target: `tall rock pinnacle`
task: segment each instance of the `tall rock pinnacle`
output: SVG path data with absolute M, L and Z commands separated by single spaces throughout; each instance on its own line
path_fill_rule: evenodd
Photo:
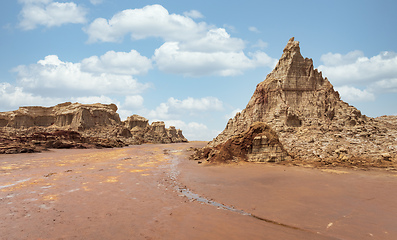
M 303 58 L 300 52 L 299 42 L 291 38 L 288 42 L 279 61 L 273 71 L 267 75 L 265 80 L 258 84 L 253 95 L 245 108 L 227 123 L 226 128 L 203 149 L 197 151 L 193 158 L 198 159 L 205 159 L 211 162 L 245 161 L 274 162 L 286 161 L 308 162 L 312 165 L 323 166 L 387 167 L 391 169 L 397 169 L 397 116 L 386 116 L 375 118 L 367 117 L 354 107 L 342 101 L 330 82 L 318 70 L 313 68 L 313 61 L 308 58 Z
M 273 71 L 267 75 L 265 80 L 257 85 L 256 89 L 245 109 L 229 120 L 225 129 L 205 147 L 196 151 L 192 156 L 193 159 L 204 159 L 210 162 L 230 162 L 243 161 L 266 162 L 281 162 L 285 161 L 300 165 L 305 164 L 312 166 L 338 166 L 360 168 L 379 167 L 397 171 L 397 116 L 384 116 L 376 118 L 367 117 L 354 107 L 342 101 L 327 78 L 323 78 L 321 72 L 314 69 L 312 60 L 301 56 L 299 43 L 291 38 L 288 42 L 279 61 Z
M 354 166 L 393 166 L 397 153 L 397 116 L 386 116 L 375 118 L 367 117 L 354 107 L 341 100 L 339 95 L 327 78 L 323 78 L 322 73 L 314 68 L 312 59 L 301 57 L 299 42 L 291 38 L 288 42 L 279 61 L 271 73 L 267 75 L 266 79 L 258 84 L 246 108 L 229 120 L 225 129 L 202 150 L 197 152 L 197 158 L 205 158 L 209 161 L 232 161 L 237 158 L 249 161 L 283 161 L 290 158 L 294 161 L 310 161 L 314 164 L 334 164 Z
M 356 124 L 365 121 L 365 117 L 355 108 L 340 100 L 339 94 L 334 90 L 332 85 L 327 79 L 322 77 L 322 73 L 313 67 L 313 59 L 303 58 L 300 52 L 299 42 L 291 38 L 288 42 L 279 61 L 273 71 L 268 75 L 264 81 L 258 84 L 254 93 L 246 107 L 242 112 L 237 114 L 233 119 L 230 119 L 224 131 L 215 139 L 209 144 L 214 146 L 224 141 L 234 135 L 247 130 L 252 123 L 257 122 L 265 122 L 274 128 L 278 131 L 288 127 L 299 127 L 303 125 L 312 125 L 313 122 L 329 122 L 334 120 L 339 117 L 346 117 L 347 114 L 354 120 L 347 124 Z

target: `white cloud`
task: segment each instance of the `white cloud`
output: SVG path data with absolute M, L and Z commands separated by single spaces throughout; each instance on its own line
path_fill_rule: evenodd
M 148 84 L 141 84 L 130 75 L 122 75 L 104 72 L 96 74 L 90 72 L 86 72 L 81 69 L 81 63 L 62 62 L 56 55 L 49 55 L 43 60 L 38 61 L 37 64 L 32 64 L 28 66 L 24 65 L 20 65 L 13 70 L 17 73 L 17 80 L 19 85 L 24 86 L 24 89 L 34 93 L 41 93 L 45 92 L 47 95 L 62 96 L 79 96 L 83 93 L 86 95 L 95 95 L 99 94 L 103 95 L 110 94 L 124 94 L 139 93 L 148 87 Z
M 198 99 L 193 98 L 189 97 L 189 98 L 183 100 L 179 100 L 171 97 L 165 103 L 161 103 L 156 109 L 149 112 L 148 114 L 151 119 L 170 119 L 177 118 L 183 115 L 196 115 L 200 112 L 215 111 L 223 111 L 223 103 L 218 99 L 214 97 L 206 97 Z
M 136 50 L 132 50 L 129 52 L 121 52 L 109 51 L 103 55 L 99 57 L 97 56 L 93 56 L 82 60 L 81 65 L 82 70 L 89 72 L 95 72 L 100 73 L 104 72 L 108 73 L 117 74 L 133 75 L 144 74 L 148 72 L 152 67 L 151 60 L 144 56 L 141 56 Z
M 92 96 L 76 97 L 72 97 L 70 101 L 73 102 L 78 102 L 84 104 L 92 104 L 96 103 L 109 104 L 113 103 L 117 105 L 120 105 L 118 101 L 107 96 L 102 95 L 100 96 Z
M 243 40 L 238 38 L 231 38 L 224 28 L 218 28 L 216 29 L 210 29 L 206 34 L 206 35 L 201 38 L 196 39 L 181 43 L 180 46 L 181 50 L 195 52 L 201 52 L 205 53 L 212 52 L 236 52 L 244 50 L 245 45 Z
M 264 52 L 260 51 L 256 51 L 256 52 L 247 54 L 252 58 L 251 60 L 252 68 L 259 67 L 268 67 L 272 69 L 275 67 L 278 61 L 277 59 L 272 58 L 269 56 Z
M 96 5 L 103 3 L 103 0 L 90 0 L 91 4 Z
M 260 33 L 260 32 L 256 27 L 252 26 L 251 26 L 247 29 L 250 31 L 256 33 Z
M 25 92 L 22 87 L 15 87 L 8 83 L 0 83 L 0 100 L 1 104 L 0 109 L 2 111 L 7 111 L 11 109 L 16 109 L 21 106 L 49 106 L 58 104 L 62 100 L 58 98 L 54 98 L 44 97 Z
M 230 76 L 242 74 L 244 70 L 251 69 L 260 66 L 274 66 L 274 61 L 265 53 L 261 52 L 251 53 L 252 59 L 248 58 L 243 51 L 233 52 L 202 52 L 182 50 L 178 42 L 167 42 L 160 47 L 161 48 L 155 50 L 155 53 L 153 58 L 156 62 L 157 66 L 161 71 L 188 76 L 200 76 L 209 75 Z
M 229 30 L 230 32 L 235 33 L 237 32 L 237 30 L 235 26 L 227 24 L 223 24 L 223 26 L 224 28 Z
M 369 87 L 372 91 L 377 92 L 388 92 L 397 93 L 397 78 L 387 78 L 389 79 L 384 79 L 376 82 L 370 85 Z
M 358 51 L 354 51 L 345 55 L 328 53 L 322 56 L 321 60 L 325 63 L 317 68 L 322 71 L 327 78 L 335 85 L 345 85 L 358 84 L 370 86 L 379 91 L 396 91 L 395 79 L 397 75 L 397 53 L 391 52 L 383 52 L 370 58 L 364 56 L 362 52 Z M 389 83 L 392 87 L 390 89 Z
M 337 66 L 350 64 L 354 64 L 359 58 L 363 58 L 364 57 L 364 53 L 361 51 L 356 50 L 350 52 L 345 55 L 339 54 L 340 53 L 332 54 L 334 53 L 329 53 L 322 55 L 320 59 L 324 64 L 325 65 L 329 67 L 332 66 Z
M 194 19 L 203 18 L 205 17 L 201 14 L 202 13 L 196 10 L 190 10 L 192 11 L 184 12 L 184 15 L 187 17 L 189 17 Z
M 139 9 L 128 9 L 116 14 L 110 19 L 98 18 L 93 21 L 85 30 L 89 37 L 88 42 L 94 42 L 98 41 L 109 42 L 116 42 L 121 41 L 126 34 L 130 34 L 132 39 L 143 39 L 149 37 L 159 37 L 164 39 L 167 41 L 179 41 L 189 39 L 196 39 L 206 31 L 208 27 L 206 23 L 197 23 L 190 18 L 185 16 L 174 14 L 170 14 L 162 5 L 149 5 Z
M 350 86 L 342 86 L 340 87 L 335 87 L 335 91 L 336 89 L 340 94 L 342 99 L 347 102 L 359 102 L 374 101 L 375 99 L 375 95 L 367 90 L 361 90 L 357 88 Z
M 152 60 L 160 70 L 168 73 L 181 74 L 185 76 L 199 76 L 208 75 L 231 76 L 241 74 L 246 70 L 264 66 L 269 66 L 273 67 L 276 60 L 271 59 L 264 53 L 249 53 L 249 58 L 244 52 L 245 44 L 243 40 L 239 38 L 234 38 L 223 28 L 217 28 L 204 22 L 196 23 L 192 18 L 192 14 L 196 17 L 200 15 L 195 11 L 185 12 L 185 16 L 174 14 L 170 14 L 162 5 L 150 5 L 140 9 L 128 9 L 118 13 L 108 20 L 101 18 L 95 19 L 85 30 L 89 37 L 88 42 L 104 41 L 105 42 L 113 42 L 122 41 L 125 35 L 130 34 L 132 39 L 142 39 L 150 37 L 157 37 L 164 40 L 164 44 L 155 50 Z M 90 60 L 97 61 L 97 59 L 91 59 Z
M 225 119 L 228 120 L 231 118 L 233 118 L 237 113 L 242 111 L 242 110 L 238 108 L 234 110 L 230 113 L 226 115 L 225 114 Z
M 269 43 L 262 41 L 264 40 L 259 39 L 256 43 L 251 46 L 255 48 L 263 49 L 267 48 L 268 44 Z
M 171 108 L 183 110 L 187 110 L 208 111 L 216 111 L 223 110 L 223 102 L 218 99 L 214 97 L 206 97 L 198 99 L 193 98 L 189 97 L 187 99 L 181 100 L 176 99 L 172 97 L 170 98 L 169 98 L 167 103 Z
M 343 100 L 349 102 L 356 102 L 375 101 L 378 94 L 387 93 L 397 93 L 397 53 L 393 52 L 384 52 L 372 57 L 366 57 L 363 52 L 355 50 L 344 55 L 337 53 L 328 53 L 321 56 L 321 60 L 325 64 L 318 67 L 335 87 L 335 88 L 340 94 Z
M 80 6 L 73 2 L 54 2 L 51 0 L 19 0 L 19 3 L 23 4 L 22 10 L 19 15 L 20 20 L 19 25 L 22 29 L 26 30 L 30 30 L 35 29 L 38 25 L 42 25 L 48 27 L 60 26 L 64 24 L 73 23 L 86 23 L 86 17 L 85 17 L 87 13 L 86 9 Z
M 123 108 L 136 109 L 142 108 L 143 107 L 144 99 L 141 95 L 129 95 L 125 97 L 125 100 L 123 104 Z

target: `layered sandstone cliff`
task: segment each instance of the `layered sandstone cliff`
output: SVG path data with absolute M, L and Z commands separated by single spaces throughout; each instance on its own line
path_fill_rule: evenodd
M 207 148 L 218 148 L 232 138 L 249 130 L 252 125 L 257 122 L 262 122 L 270 126 L 277 134 L 282 145 L 294 161 L 307 161 L 322 162 L 326 164 L 336 164 L 343 163 L 356 165 L 362 162 L 368 166 L 379 165 L 379 161 L 384 161 L 387 166 L 393 165 L 397 154 L 397 117 L 393 116 L 377 118 L 371 118 L 367 117 L 354 107 L 341 100 L 339 95 L 327 78 L 323 78 L 322 73 L 315 69 L 311 59 L 303 58 L 300 52 L 299 42 L 291 38 L 288 42 L 278 63 L 272 72 L 268 74 L 265 80 L 257 85 L 256 89 L 246 108 L 229 120 L 224 131 L 208 144 Z M 256 141 L 252 141 L 250 148 L 254 148 Z M 265 160 L 258 156 L 257 161 Z
M 95 127 L 104 126 L 115 126 L 121 123 L 119 115 L 116 112 L 118 107 L 114 104 L 84 104 L 67 102 L 62 104 L 59 104 L 53 107 L 41 107 L 37 106 L 29 107 L 20 107 L 17 111 L 5 112 L 0 113 L 0 127 L 27 128 L 35 126 L 46 127 L 52 126 L 59 127 L 68 127 L 74 130 L 83 130 Z
M 53 107 L 21 107 L 17 110 L 13 111 L 0 113 L 0 130 L 1 134 L 0 143 L 0 153 L 6 153 L 29 152 L 44 148 L 89 147 L 119 147 L 132 144 L 153 143 L 166 143 L 187 142 L 187 140 L 183 135 L 181 130 L 176 130 L 175 127 L 166 128 L 163 122 L 148 124 L 148 120 L 140 116 L 136 115 L 130 116 L 126 121 L 122 122 L 117 112 L 117 106 L 113 104 L 84 104 L 67 102 Z

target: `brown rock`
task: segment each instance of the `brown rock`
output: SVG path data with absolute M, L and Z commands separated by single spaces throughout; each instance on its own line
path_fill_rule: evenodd
M 275 131 L 283 148 L 292 156 L 291 161 L 295 162 L 340 165 L 347 166 L 346 164 L 375 167 L 379 165 L 374 164 L 374 160 L 380 159 L 383 153 L 391 154 L 387 159 L 394 159 L 397 154 L 397 116 L 384 116 L 377 118 L 371 118 L 367 117 L 354 107 L 341 100 L 338 92 L 334 90 L 332 85 L 327 78 L 323 78 L 321 72 L 313 68 L 313 61 L 307 58 L 303 58 L 300 52 L 299 42 L 291 38 L 288 42 L 279 61 L 273 71 L 267 75 L 266 79 L 258 85 L 246 108 L 229 120 L 224 130 L 208 144 L 207 149 L 213 148 L 214 152 L 219 151 L 218 146 L 222 146 L 231 139 L 246 132 L 257 122 L 263 122 Z M 258 146 L 267 139 L 257 137 L 252 140 L 252 145 Z M 258 151 L 258 158 L 262 158 Z M 275 161 L 281 161 L 282 157 Z
M 277 135 L 269 126 L 262 122 L 257 122 L 250 126 L 250 128 L 245 132 L 234 136 L 230 138 L 225 142 L 220 144 L 215 147 L 209 147 L 196 151 L 194 158 L 197 159 L 206 159 L 210 162 L 248 161 L 257 162 L 275 162 L 282 161 L 289 157 L 279 140 Z
M 187 142 L 180 129 L 176 130 L 174 126 L 166 130 L 164 122 L 156 122 L 149 126 L 148 120 L 143 117 L 136 115 L 132 115 L 125 121 L 121 123 L 117 110 L 117 106 L 113 104 L 84 104 L 67 102 L 53 107 L 21 107 L 15 111 L 0 113 L 0 127 L 1 131 L 0 144 L 0 153 L 15 153 L 40 151 L 47 148 L 77 148 L 100 147 L 122 147 L 130 144 L 159 143 Z
M 16 111 L 0 113 L 0 126 L 6 126 L 16 128 L 27 128 L 35 126 L 47 127 L 51 126 L 62 127 L 68 127 L 75 130 L 82 130 L 100 126 L 117 125 L 121 123 L 119 116 L 116 112 L 117 110 L 117 106 L 113 104 L 105 105 L 107 104 L 83 104 L 66 102 L 68 103 L 59 104 L 53 107 L 21 107 Z
M 143 129 L 145 128 L 149 125 L 148 123 L 148 119 L 147 119 L 143 117 L 135 114 L 129 117 L 128 117 L 126 121 L 124 121 L 125 126 L 130 130 L 136 127 Z

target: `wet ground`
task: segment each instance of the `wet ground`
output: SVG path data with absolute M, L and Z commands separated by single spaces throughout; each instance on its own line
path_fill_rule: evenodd
M 210 166 L 201 165 L 187 159 L 189 147 L 203 146 L 202 141 L 182 144 L 158 145 L 151 144 L 117 149 L 55 150 L 41 153 L 10 155 L 0 155 L 0 239 L 397 239 L 397 174 L 374 171 L 358 171 L 339 169 L 322 170 L 309 168 L 280 166 L 268 164 L 253 164 Z

